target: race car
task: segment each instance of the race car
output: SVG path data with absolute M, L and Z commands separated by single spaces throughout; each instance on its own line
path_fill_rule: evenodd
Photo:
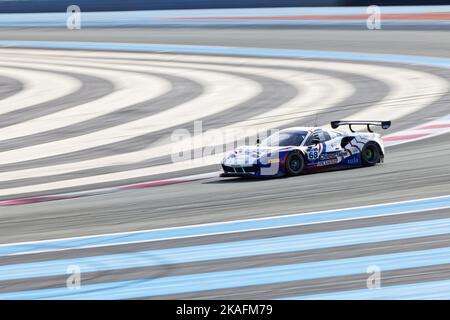
M 332 170 L 365 166 L 371 166 L 384 161 L 385 152 L 381 135 L 372 131 L 372 126 L 377 126 L 387 130 L 391 125 L 391 121 L 331 121 L 331 129 L 316 127 L 296 127 L 284 129 L 270 136 L 261 142 L 258 140 L 256 146 L 242 146 L 225 156 L 221 163 L 223 170 L 222 177 L 267 177 L 294 176 L 313 171 Z M 352 126 L 362 126 L 366 126 L 368 132 L 356 132 Z M 343 125 L 349 125 L 349 131 L 336 130 Z

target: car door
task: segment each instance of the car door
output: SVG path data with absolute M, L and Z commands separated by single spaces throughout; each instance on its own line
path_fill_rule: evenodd
M 320 158 L 326 147 L 326 141 L 330 138 L 328 134 L 325 134 L 323 130 L 318 129 L 312 133 L 308 139 L 305 145 L 307 146 L 306 153 L 307 161 L 307 165 L 313 166 L 317 166 L 319 162 Z
M 324 146 L 325 152 L 323 152 L 319 160 L 320 161 L 324 161 L 324 165 L 340 164 L 344 164 L 349 161 L 352 163 L 355 162 L 354 160 L 349 158 L 352 154 L 348 152 L 345 148 L 345 144 L 343 144 L 343 138 L 346 139 L 344 135 L 338 132 L 330 130 L 331 131 L 327 131 L 331 139 L 327 140 Z
M 332 131 L 325 131 L 325 129 L 323 133 L 324 137 L 324 146 L 323 144 L 324 149 L 327 154 L 331 154 L 340 153 L 343 149 L 341 145 L 341 143 L 342 135 L 340 135 L 336 132 Z
M 319 130 L 314 133 L 316 140 L 320 141 L 317 145 L 310 148 L 307 153 L 311 164 L 319 168 L 332 166 L 338 164 L 341 160 L 342 147 L 340 145 L 340 137 L 332 132 L 325 130 Z

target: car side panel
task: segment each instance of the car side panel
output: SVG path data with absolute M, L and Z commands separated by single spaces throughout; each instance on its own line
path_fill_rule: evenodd
M 357 167 L 361 165 L 360 154 L 359 150 L 350 146 L 350 150 L 347 146 L 342 147 L 341 143 L 343 136 L 340 136 L 328 141 L 306 149 L 307 161 L 305 168 L 306 171 L 311 170 L 317 170 L 335 168 L 340 168 Z

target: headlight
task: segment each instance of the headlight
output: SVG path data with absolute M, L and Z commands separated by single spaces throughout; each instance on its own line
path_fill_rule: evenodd
M 263 155 L 259 158 L 259 159 L 262 164 L 268 164 L 279 163 L 280 161 L 278 156 L 275 157 L 275 156 L 270 153 L 268 153 Z

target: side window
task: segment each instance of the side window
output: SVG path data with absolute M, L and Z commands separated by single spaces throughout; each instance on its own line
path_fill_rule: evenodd
M 317 140 L 321 142 L 319 143 L 323 143 L 331 139 L 330 135 L 327 132 L 323 131 L 316 131 L 309 137 L 307 142 L 306 145 L 312 145 L 312 141 L 315 140 Z
M 318 133 L 319 138 L 322 143 L 327 141 L 331 139 L 330 135 L 326 131 L 322 131 Z
M 320 142 L 320 138 L 317 132 L 313 132 L 315 133 L 311 134 L 307 141 L 305 145 L 309 146 L 313 145 L 313 141 L 315 140 L 319 140 Z
M 328 131 L 329 135 L 330 133 L 330 138 L 333 139 L 334 139 L 339 136 L 341 135 L 337 133 L 339 132 L 333 131 Z
M 332 131 L 327 132 L 330 134 L 330 139 L 333 139 L 337 137 L 337 136 L 336 132 Z

